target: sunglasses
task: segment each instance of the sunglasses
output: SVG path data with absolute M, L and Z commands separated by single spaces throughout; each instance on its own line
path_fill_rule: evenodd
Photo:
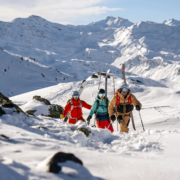
M 105 94 L 99 94 L 99 97 L 105 97 Z

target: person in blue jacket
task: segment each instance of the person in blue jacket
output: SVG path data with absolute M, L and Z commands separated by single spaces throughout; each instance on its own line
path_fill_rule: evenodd
M 109 117 L 108 108 L 109 104 L 109 100 L 105 98 L 105 91 L 104 89 L 100 89 L 98 93 L 97 97 L 91 109 L 88 117 L 87 120 L 88 126 L 90 123 L 90 121 L 94 113 L 95 113 L 96 117 L 96 123 L 98 128 L 106 129 L 104 128 L 106 128 L 111 131 L 112 134 L 114 130 L 112 125 L 111 120 Z

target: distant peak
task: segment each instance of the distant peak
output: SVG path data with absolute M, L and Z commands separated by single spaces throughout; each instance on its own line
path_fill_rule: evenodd
M 12 21 L 12 22 L 17 23 L 21 23 L 27 21 L 25 20 L 30 20 L 33 21 L 31 20 L 40 21 L 48 21 L 43 18 L 39 16 L 35 15 L 32 15 L 27 18 L 17 18 Z
M 173 18 L 169 19 L 168 21 L 164 21 L 163 23 L 170 26 L 175 26 L 180 25 L 180 21 L 177 20 Z
M 45 19 L 39 16 L 35 15 L 32 15 L 27 18 L 29 19 L 36 19 L 37 21 L 37 19 L 41 20 L 45 20 Z
M 107 16 L 105 20 L 115 19 L 115 17 L 111 16 Z

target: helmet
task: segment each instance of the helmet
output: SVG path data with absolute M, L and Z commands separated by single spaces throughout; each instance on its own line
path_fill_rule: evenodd
M 126 92 L 127 93 L 129 89 L 129 85 L 124 83 L 120 88 L 121 93 L 122 92 Z
M 100 89 L 98 93 L 99 94 L 105 94 L 105 90 L 104 89 Z
M 98 93 L 98 97 L 105 97 L 105 90 L 104 89 L 100 89 Z
M 78 91 L 74 91 L 72 95 L 73 96 L 80 96 Z

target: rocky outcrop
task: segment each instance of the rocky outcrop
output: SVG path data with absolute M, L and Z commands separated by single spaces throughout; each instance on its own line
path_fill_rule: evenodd
M 26 114 L 33 115 L 34 117 L 34 113 L 38 110 L 29 110 L 25 112 L 28 113 Z
M 46 99 L 41 97 L 42 96 L 33 96 L 33 99 L 37 99 L 35 100 L 43 102 L 47 105 L 51 105 L 51 103 L 49 102 L 50 101 Z
M 58 152 L 53 156 L 52 157 L 47 164 L 48 168 L 47 170 L 48 172 L 59 173 L 60 170 L 61 172 L 61 167 L 57 164 L 59 163 L 63 163 L 67 161 L 72 161 L 79 164 L 83 165 L 83 162 L 75 156 L 72 154 L 70 153 Z
M 8 99 L 10 98 L 8 98 L 1 93 L 0 94 L 0 105 L 2 106 L 0 107 L 7 108 L 15 108 L 16 109 L 15 112 L 20 113 L 20 112 L 26 114 L 21 110 L 23 109 L 19 108 L 20 107 L 15 104 L 10 100 Z M 0 116 L 4 114 L 5 114 L 4 110 L 1 108 L 0 111 Z
M 86 128 L 79 128 L 76 130 L 83 132 L 86 136 L 87 138 L 91 132 L 92 131 L 90 131 Z
M 63 108 L 59 105 L 51 105 L 49 109 L 49 112 L 50 114 L 46 116 L 54 118 L 59 118 L 62 113 L 63 115 Z

